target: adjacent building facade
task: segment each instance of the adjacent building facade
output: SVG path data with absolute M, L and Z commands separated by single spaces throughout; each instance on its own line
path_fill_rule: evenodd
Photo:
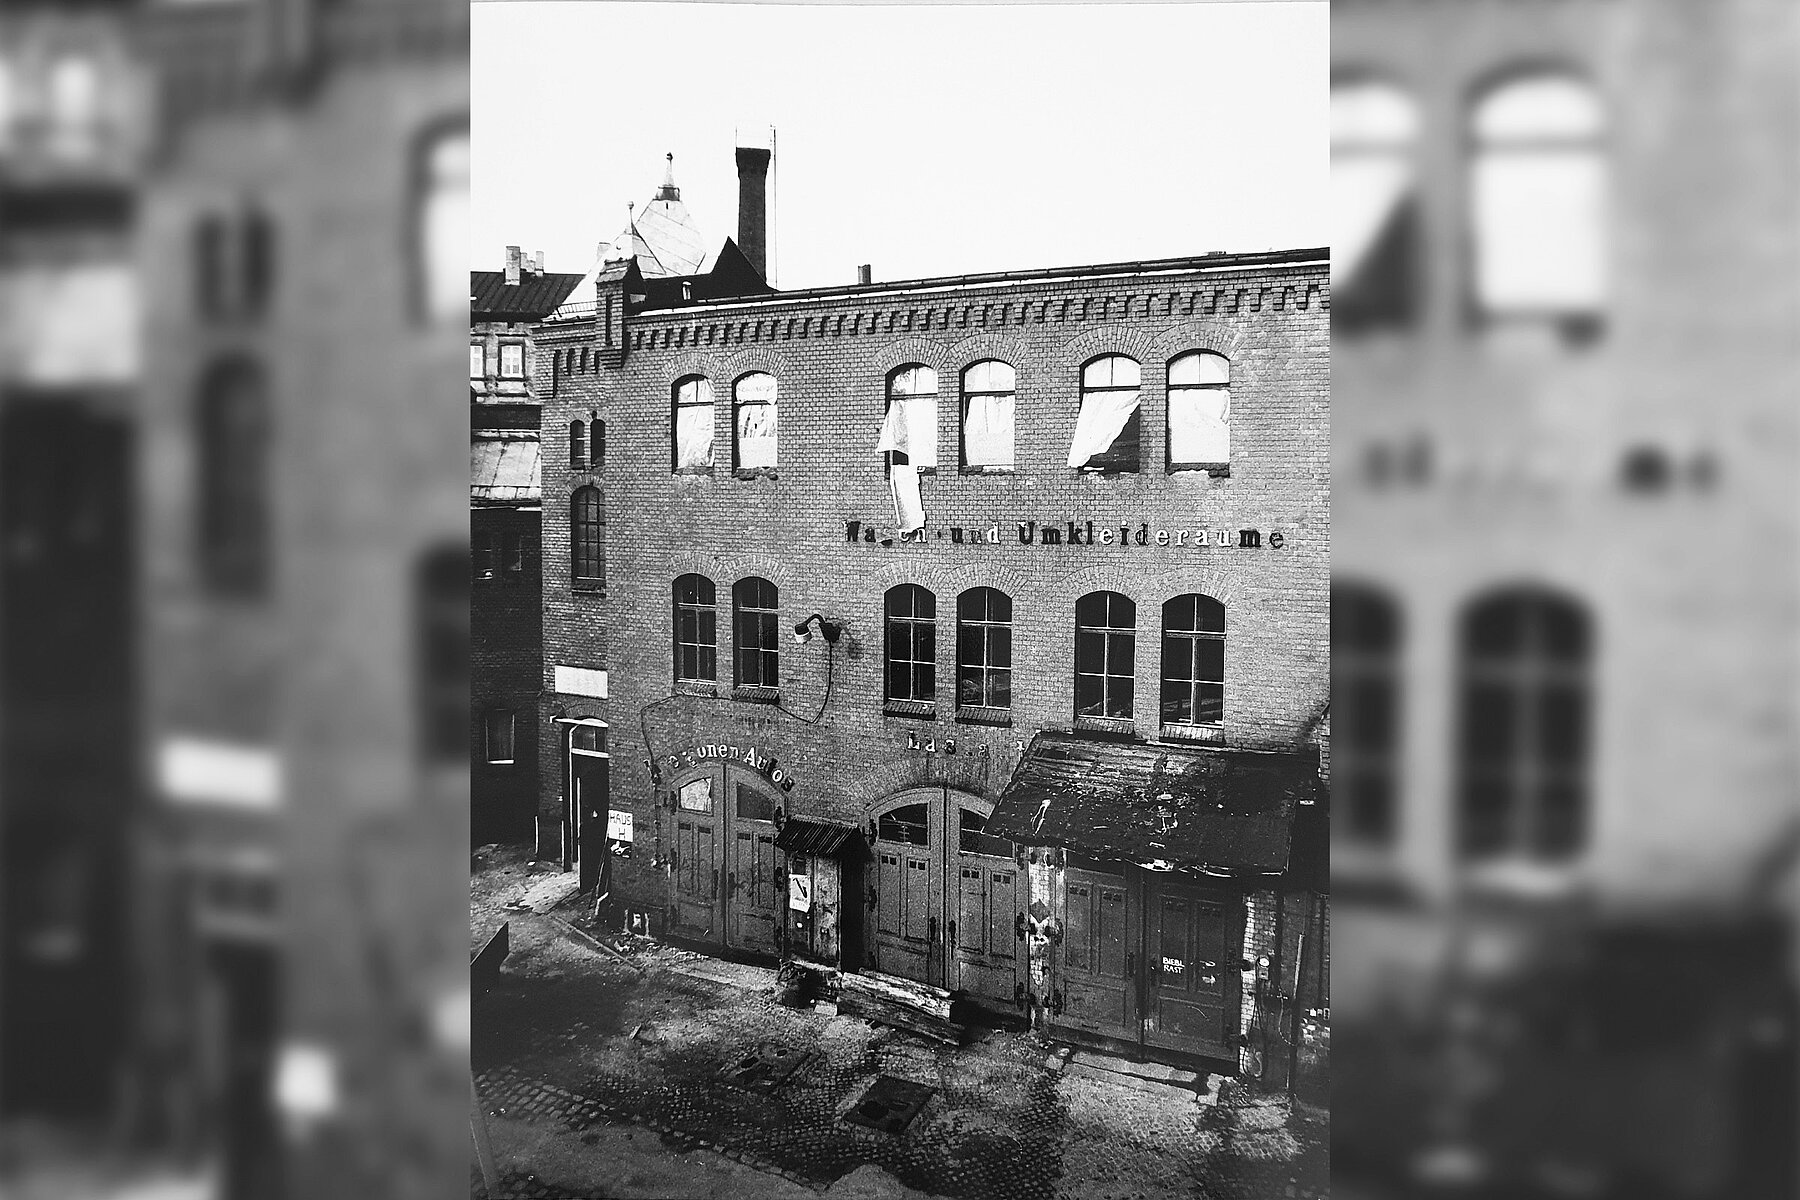
M 725 951 L 798 956 L 917 979 L 1067 1032 L 1164 1054 L 1259 1068 L 1275 996 L 1292 996 L 1303 944 L 1323 923 L 1322 872 L 1305 879 L 1294 830 L 1326 807 L 1328 493 L 1328 289 L 1323 251 L 1231 255 L 768 294 L 743 246 L 763 243 L 742 225 L 707 275 L 653 278 L 622 257 L 595 274 L 593 304 L 555 316 L 536 335 L 540 353 L 579 364 L 544 400 L 544 722 L 539 852 L 563 854 L 655 930 Z M 589 506 L 602 478 L 572 455 L 567 431 L 599 419 L 609 427 L 604 511 Z

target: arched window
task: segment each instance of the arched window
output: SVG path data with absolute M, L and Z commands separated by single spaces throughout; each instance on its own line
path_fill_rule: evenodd
M 421 757 L 427 761 L 467 764 L 472 732 L 468 676 L 469 638 L 469 585 L 464 548 L 458 544 L 433 547 L 420 558 L 414 573 L 415 668 L 418 744 Z
M 773 470 L 777 465 L 777 385 L 773 374 L 759 372 L 740 377 L 734 388 L 735 465 L 738 470 Z
M 1012 601 L 1007 595 L 993 588 L 978 587 L 963 592 L 958 599 L 957 702 L 966 715 L 981 715 L 979 710 L 1010 711 L 1012 660 Z
M 887 415 L 877 448 L 889 452 L 889 465 L 909 464 L 924 472 L 937 467 L 937 375 L 933 368 L 918 363 L 898 368 L 889 374 L 887 385 Z
M 269 561 L 269 414 L 263 373 L 253 362 L 234 357 L 214 365 L 203 377 L 195 411 L 198 473 L 196 495 L 199 512 L 199 545 L 202 573 L 209 586 L 218 591 L 246 595 L 260 594 L 266 586 Z
M 271 221 L 257 208 L 245 207 L 229 214 L 211 213 L 199 218 L 194 230 L 194 268 L 196 308 L 203 317 L 214 320 L 258 317 L 266 311 L 274 285 L 274 231 Z
M 996 360 L 985 360 L 966 367 L 962 376 L 962 466 L 971 470 L 988 471 L 1010 471 L 1014 465 L 1015 448 L 1016 374 L 1012 365 Z
M 595 469 L 603 468 L 606 449 L 606 426 L 604 421 L 596 419 L 592 424 L 590 432 L 590 466 Z
M 1221 725 L 1223 719 L 1225 612 L 1221 602 L 1201 594 L 1186 594 L 1167 601 L 1163 607 L 1161 718 L 1164 732 L 1176 736 L 1193 727 Z
M 442 130 L 425 142 L 420 150 L 419 191 L 415 216 L 418 286 L 424 314 L 431 319 L 467 321 L 469 309 L 468 249 L 470 226 L 470 151 L 468 130 L 465 125 Z
M 1461 628 L 1461 696 L 1458 746 L 1460 846 L 1467 858 L 1517 857 L 1544 860 L 1566 859 L 1582 850 L 1587 838 L 1586 768 L 1589 750 L 1591 629 L 1586 611 L 1575 601 L 1537 588 L 1509 589 L 1477 600 L 1465 611 Z
M 1113 355 L 1094 359 L 1082 368 L 1080 407 L 1068 461 L 1070 467 L 1093 473 L 1127 473 L 1139 471 L 1141 432 L 1140 393 L 1141 364 L 1129 357 Z
M 1222 473 L 1230 464 L 1230 363 L 1223 355 L 1202 351 L 1183 354 L 1170 362 L 1168 369 L 1167 410 L 1167 467 L 1169 471 L 1199 469 Z
M 75 157 L 87 157 L 97 152 L 102 132 L 102 79 L 99 67 L 90 57 L 82 54 L 67 54 L 55 61 L 48 75 L 49 114 L 51 119 L 51 143 L 57 153 Z
M 1331 652 L 1333 727 L 1332 764 L 1336 811 L 1334 829 L 1350 840 L 1380 845 L 1392 844 L 1396 830 L 1396 783 L 1398 772 L 1401 619 L 1397 604 L 1386 594 L 1365 586 L 1333 583 L 1331 593 Z
M 737 687 L 774 690 L 779 686 L 780 617 L 778 588 L 771 581 L 757 577 L 747 577 L 734 585 L 734 638 Z
M 577 585 L 601 586 L 604 582 L 604 514 L 602 494 L 597 487 L 586 486 L 575 490 L 571 500 L 572 580 Z
M 708 473 L 713 469 L 714 403 L 710 380 L 693 375 L 681 380 L 675 386 L 672 399 L 673 419 L 672 469 L 677 473 Z
M 892 704 L 921 706 L 920 716 L 936 703 L 935 595 L 930 591 L 916 584 L 901 584 L 889 589 L 885 597 L 886 643 L 886 700 Z
M 1417 105 L 1409 94 L 1387 81 L 1359 78 L 1333 84 L 1331 95 L 1331 169 L 1333 234 L 1331 260 L 1332 330 L 1351 332 L 1409 323 L 1415 314 L 1419 228 L 1414 151 L 1419 125 Z
M 1511 76 L 1477 96 L 1471 110 L 1470 204 L 1473 296 L 1478 314 L 1490 319 L 1536 318 L 1558 320 L 1571 333 L 1591 332 L 1605 296 L 1606 165 L 1601 144 L 1605 122 L 1598 99 L 1587 82 L 1553 71 Z
M 586 424 L 578 419 L 569 423 L 569 464 L 571 469 L 584 470 L 588 465 L 588 455 L 586 445 Z
M 696 574 L 685 574 L 676 579 L 673 590 L 675 640 L 674 644 L 675 678 L 680 682 L 713 684 L 717 678 L 717 642 L 715 586 L 709 578 Z
M 1109 720 L 1132 719 L 1135 676 L 1135 603 L 1127 597 L 1114 592 L 1094 592 L 1080 598 L 1076 603 L 1075 694 L 1075 717 Z

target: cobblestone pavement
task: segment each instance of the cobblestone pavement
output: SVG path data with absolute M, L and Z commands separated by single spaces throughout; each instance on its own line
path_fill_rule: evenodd
M 580 945 L 545 916 L 513 915 L 513 952 L 501 981 L 476 1007 L 474 1057 L 483 1104 L 497 1122 L 520 1120 L 577 1141 L 594 1128 L 631 1122 L 658 1135 L 671 1153 L 700 1148 L 819 1192 L 863 1164 L 876 1164 L 908 1187 L 937 1196 L 1013 1200 L 1059 1197 L 1201 1197 L 1222 1200 L 1285 1200 L 1328 1195 L 1327 1128 L 1323 1114 L 1291 1112 L 1285 1100 L 1257 1100 L 1229 1083 L 1213 1095 L 1099 1071 L 1068 1072 L 1056 1047 L 1031 1033 L 984 1032 L 973 1045 L 953 1049 L 830 1012 L 781 1008 L 761 989 L 682 974 L 683 953 L 649 943 L 638 956 L 644 975 Z M 936 1089 L 916 1118 L 896 1135 L 840 1120 L 881 1073 L 912 1080 Z M 502 1155 L 503 1195 L 592 1196 L 608 1194 L 603 1177 L 560 1179 Z M 770 1044 L 808 1055 L 798 1070 L 766 1093 L 726 1083 L 725 1071 Z M 557 1159 L 567 1173 L 580 1157 Z

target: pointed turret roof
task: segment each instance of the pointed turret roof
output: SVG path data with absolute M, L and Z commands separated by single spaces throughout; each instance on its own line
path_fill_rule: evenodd
M 667 156 L 664 182 L 641 211 L 632 210 L 624 229 L 614 241 L 615 253 L 636 256 L 641 273 L 648 278 L 690 275 L 697 273 L 705 260 L 704 242 L 699 229 L 680 198 L 680 190 L 673 180 L 672 153 Z

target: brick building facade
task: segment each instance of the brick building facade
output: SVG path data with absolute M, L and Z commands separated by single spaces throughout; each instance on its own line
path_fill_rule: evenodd
M 543 744 L 541 826 L 565 831 L 539 852 L 592 856 L 607 818 L 608 886 L 653 929 L 736 952 L 791 953 L 918 978 L 1079 1035 L 1211 1060 L 1255 1060 L 1245 1041 L 1259 997 L 1296 964 L 1273 947 L 1272 893 L 1283 887 L 1296 815 L 1324 808 L 1318 753 L 1327 701 L 1328 296 L 1322 251 L 1234 255 L 741 296 L 693 279 L 647 279 L 628 258 L 597 274 L 593 307 L 545 324 L 537 343 L 557 361 L 592 364 L 562 375 L 545 403 L 545 717 L 565 730 Z M 1037 837 L 1019 824 L 1028 764 L 1044 767 L 1068 742 L 1122 779 L 1148 762 L 1111 802 L 1118 838 Z M 1200 825 L 1187 801 L 1246 806 L 1229 836 L 1162 855 L 1139 843 L 1145 786 L 1161 790 L 1163 832 Z M 1229 449 L 1192 462 L 1184 416 L 1171 463 L 1168 411 L 1229 387 Z M 1141 398 L 1108 450 L 1070 467 L 1079 414 L 1110 388 Z M 603 596 L 578 577 L 579 491 L 607 480 Z M 611 431 L 605 473 L 565 469 L 564 430 L 581 418 L 606 420 Z M 1222 610 L 1223 668 L 1173 665 Z M 917 477 L 920 531 L 900 533 L 896 495 Z M 1006 414 L 1006 434 L 964 430 L 964 410 Z M 1275 787 L 1196 784 L 1212 770 Z M 578 695 L 564 685 L 603 670 L 603 686 Z M 901 425 L 902 451 L 884 455 L 877 441 Z M 1076 637 L 1085 674 L 1077 713 Z
M 538 355 L 532 334 L 537 322 L 561 305 L 583 275 L 545 272 L 541 254 L 527 258 L 513 245 L 502 270 L 470 272 L 470 332 L 471 504 L 470 699 L 471 842 L 476 846 L 496 841 L 527 842 L 534 836 L 537 789 L 538 698 L 542 674 L 540 553 L 541 467 L 538 390 L 548 385 L 552 364 Z M 578 450 L 583 459 L 603 449 L 603 429 L 597 442 L 583 436 Z

